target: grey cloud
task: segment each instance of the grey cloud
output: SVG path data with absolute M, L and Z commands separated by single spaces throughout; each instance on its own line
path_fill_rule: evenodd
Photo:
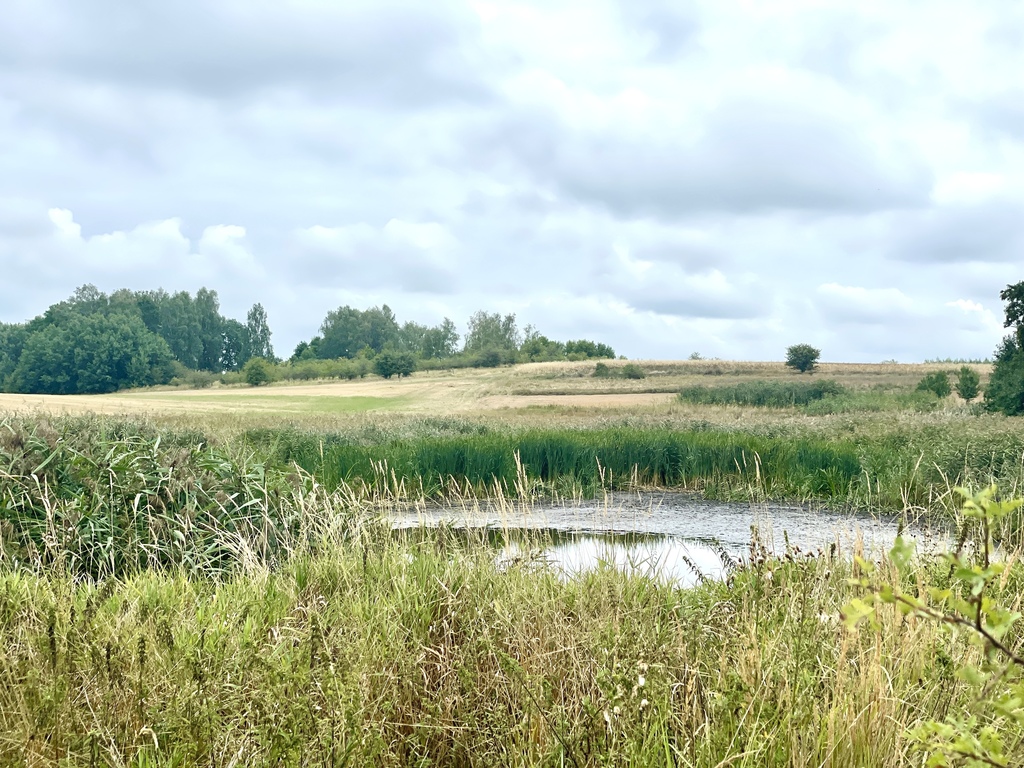
M 936 207 L 930 210 L 895 216 L 892 222 L 892 243 L 889 253 L 891 258 L 908 262 L 953 264 L 958 263 L 1019 261 L 1024 253 L 1024 203 L 1007 200 L 998 200 L 977 204 L 954 204 Z
M 466 9 L 451 3 L 427 5 L 399 0 L 309 5 L 301 11 L 287 3 L 271 4 L 233 3 L 226 0 L 185 0 L 175 3 L 146 0 L 131 3 L 103 0 L 87 3 L 70 0 L 15 0 L 15 9 L 5 9 L 5 16 L 18 22 L 0 25 L 0 64 L 20 72 L 59 71 L 66 75 L 134 86 L 173 88 L 220 98 L 244 94 L 255 89 L 289 88 L 314 92 L 324 98 L 356 98 L 379 105 L 387 103 L 408 107 L 444 100 L 486 98 L 487 90 L 474 66 L 480 62 L 465 59 L 459 45 L 474 32 L 475 19 Z
M 717 211 L 746 214 L 775 210 L 847 211 L 860 212 L 926 205 L 931 183 L 931 172 L 910 153 L 884 155 L 842 118 L 765 102 L 743 101 L 725 104 L 709 116 L 697 141 L 691 145 L 664 137 L 664 130 L 653 136 L 574 132 L 548 115 L 522 115 L 501 125 L 496 131 L 475 136 L 477 150 L 499 167 L 508 154 L 520 160 L 538 178 L 581 200 L 602 204 L 620 216 L 676 218 L 700 212 Z

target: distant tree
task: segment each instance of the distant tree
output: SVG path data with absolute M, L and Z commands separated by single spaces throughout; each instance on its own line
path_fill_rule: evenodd
M 1018 347 L 1024 349 L 1024 281 L 1008 285 L 1008 286 L 1000 292 L 1000 297 L 1006 304 L 1004 310 L 1005 314 L 1004 327 L 1014 329 Z
M 564 359 L 566 354 L 566 345 L 560 342 L 552 340 L 545 336 L 540 334 L 530 325 L 524 331 L 524 339 L 520 347 L 520 352 L 528 361 L 550 361 Z
M 71 313 L 33 333 L 27 338 L 17 364 L 9 377 L 8 384 L 12 391 L 51 394 L 88 394 L 112 392 L 124 388 L 167 383 L 173 374 L 172 356 L 165 341 L 151 332 L 137 315 L 125 313 L 106 314 L 94 313 L 82 315 Z
M 454 323 L 447 317 L 437 326 L 427 329 L 423 335 L 420 353 L 422 357 L 427 358 L 443 359 L 453 356 L 457 351 L 457 346 L 460 336 L 456 331 Z
M 274 360 L 274 355 L 271 340 L 271 332 L 269 328 L 266 311 L 261 303 L 255 303 L 248 312 L 245 327 L 247 339 L 246 357 L 261 357 L 267 360 Z
M 15 369 L 22 352 L 28 333 L 25 324 L 8 324 L 0 323 L 0 391 L 6 391 L 8 379 Z
M 223 319 L 219 311 L 219 300 L 216 292 L 202 287 L 196 294 L 194 304 L 198 322 L 201 351 L 198 369 L 216 372 L 220 370 L 221 360 L 223 349 L 223 338 L 222 331 Z
M 688 359 L 692 361 L 699 361 L 704 359 L 700 352 L 695 351 L 689 355 Z
M 984 395 L 985 408 L 992 411 L 999 411 L 1007 415 L 1024 415 L 1024 281 L 1007 286 L 999 295 L 1006 302 L 1004 327 L 1013 329 L 1013 334 L 1005 337 L 996 351 L 993 368 Z
M 318 356 L 325 359 L 332 359 L 342 357 L 353 358 L 363 350 L 367 348 L 376 353 L 381 351 L 387 344 L 395 344 L 398 340 L 399 328 L 393 313 L 387 305 L 362 311 L 346 306 L 329 312 L 320 329 L 322 340 L 317 347 Z
M 820 350 L 813 347 L 807 344 L 797 344 L 787 348 L 787 356 L 785 365 L 794 369 L 801 373 L 813 371 L 820 356 Z
M 374 372 L 386 379 L 396 375 L 400 376 L 409 376 L 416 370 L 416 357 L 411 353 L 398 350 L 389 347 L 377 354 L 373 360 Z
M 225 319 L 222 323 L 222 349 L 219 370 L 224 371 L 239 371 L 252 356 L 249 351 L 249 336 L 245 325 L 234 319 Z
M 614 359 L 615 355 L 611 347 L 602 343 L 597 343 L 582 338 L 581 340 L 569 341 L 565 343 L 565 354 L 569 357 L 582 359 L 607 358 Z
M 468 353 L 477 353 L 492 349 L 517 351 L 521 342 L 515 314 L 510 314 L 503 316 L 497 313 L 491 314 L 483 311 L 479 311 L 470 316 L 464 349 Z
M 980 376 L 976 371 L 968 366 L 964 365 L 959 369 L 957 378 L 956 389 L 958 395 L 967 402 L 969 402 L 978 396 L 980 389 Z
M 952 387 L 948 373 L 944 371 L 938 371 L 929 373 L 921 379 L 916 388 L 919 391 L 930 391 L 940 398 L 948 397 L 952 391 Z
M 260 357 L 251 357 L 245 364 L 242 370 L 245 381 L 250 385 L 256 387 L 270 382 L 272 378 L 272 367 L 270 362 L 264 358 Z

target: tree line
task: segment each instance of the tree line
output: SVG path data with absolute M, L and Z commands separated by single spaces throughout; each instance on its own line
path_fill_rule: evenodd
M 529 325 L 520 330 L 514 314 L 501 315 L 478 311 L 470 317 L 464 341 L 448 317 L 435 327 L 407 321 L 401 325 L 388 305 L 359 310 L 346 305 L 328 313 L 314 338 L 300 342 L 287 362 L 275 358 L 266 310 L 258 302 L 251 307 L 244 322 L 221 315 L 217 292 L 203 287 L 194 296 L 187 292 L 117 290 L 109 296 L 90 284 L 78 288 L 69 299 L 49 307 L 43 314 L 25 323 L 0 324 L 0 391 L 49 394 L 90 394 L 183 381 L 211 382 L 214 376 L 246 371 L 247 379 L 264 381 L 274 373 L 290 378 L 365 375 L 372 370 L 383 376 L 406 375 L 419 368 L 493 366 L 518 362 L 615 357 L 610 346 L 587 340 L 563 342 L 551 340 Z

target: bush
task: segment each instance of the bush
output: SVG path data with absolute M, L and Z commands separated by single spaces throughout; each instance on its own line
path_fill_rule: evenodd
M 980 389 L 980 377 L 977 372 L 968 366 L 964 365 L 959 369 L 956 387 L 957 394 L 964 400 L 969 402 L 978 396 Z
M 783 381 L 768 381 L 761 380 L 740 383 L 730 386 L 709 387 L 705 386 L 692 386 L 679 391 L 678 398 L 683 401 L 701 404 L 730 404 L 766 407 L 788 407 L 807 404 L 828 397 L 834 397 L 845 393 L 845 389 L 834 381 L 828 380 L 813 382 Z
M 622 374 L 624 378 L 631 379 L 642 379 L 646 377 L 645 371 L 636 363 L 629 363 L 622 367 Z
M 393 375 L 404 376 L 410 376 L 416 369 L 416 359 L 411 353 L 385 349 L 375 356 L 373 360 L 374 372 L 386 379 L 390 379 Z
M 813 371 L 820 356 L 820 350 L 813 347 L 807 344 L 797 344 L 787 348 L 787 357 L 785 363 L 786 366 L 797 370 L 801 373 Z
M 916 388 L 919 391 L 930 391 L 940 398 L 948 397 L 951 393 L 952 389 L 948 373 L 944 371 L 931 372 L 921 379 Z
M 607 378 L 611 376 L 611 370 L 608 365 L 602 362 L 596 364 L 593 374 L 594 377 L 603 378 Z
M 267 383 L 271 380 L 271 365 L 266 359 L 259 357 L 255 357 L 247 361 L 242 371 L 245 382 L 254 387 Z

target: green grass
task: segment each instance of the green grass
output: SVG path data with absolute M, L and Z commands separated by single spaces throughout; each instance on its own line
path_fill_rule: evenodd
M 844 394 L 846 390 L 834 381 L 817 379 L 808 381 L 751 380 L 730 385 L 708 386 L 699 385 L 686 387 L 679 391 L 678 397 L 681 401 L 699 404 L 718 404 L 782 408 L 803 405 Z
M 357 484 L 404 489 L 427 496 L 443 495 L 447 489 L 469 486 L 485 493 L 493 487 L 518 495 L 539 483 L 573 488 L 589 494 L 599 489 L 646 485 L 730 489 L 756 485 L 771 496 L 845 497 L 862 470 L 853 446 L 804 440 L 775 441 L 733 433 L 621 428 L 605 430 L 532 430 L 519 432 L 423 437 L 367 445 L 353 442 L 348 436 L 285 430 L 252 430 L 245 435 L 256 451 L 268 451 L 278 462 L 297 465 L 314 475 L 329 488 Z
M 489 546 L 459 544 L 440 533 L 413 541 L 393 540 L 367 530 L 348 543 L 322 544 L 317 552 L 297 552 L 271 570 L 260 564 L 219 581 L 151 572 L 91 585 L 58 574 L 0 571 L 0 764 L 16 766 L 172 765 L 585 766 L 919 766 L 904 732 L 916 721 L 969 705 L 970 691 L 953 673 L 970 651 L 958 637 L 924 624 L 901 629 L 898 612 L 879 615 L 880 630 L 850 636 L 838 621 L 840 606 L 851 597 L 849 563 L 826 557 L 757 560 L 724 581 L 684 590 L 605 567 L 569 581 L 533 567 L 498 570 Z

